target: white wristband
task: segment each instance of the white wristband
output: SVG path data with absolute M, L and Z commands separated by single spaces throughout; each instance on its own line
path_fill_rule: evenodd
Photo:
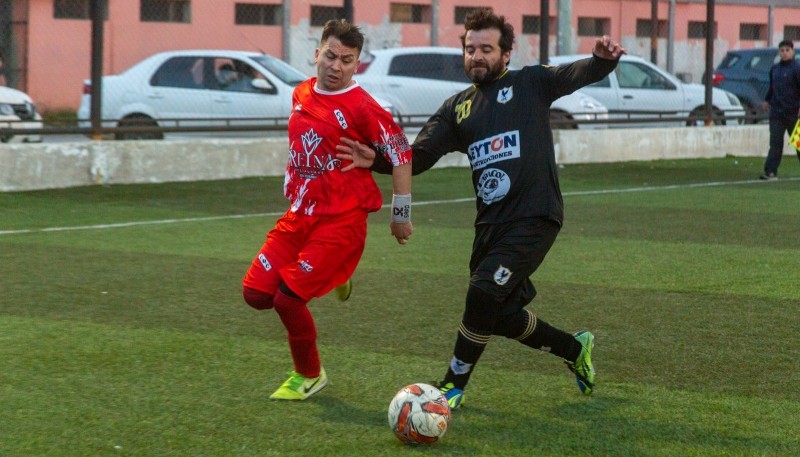
M 403 195 L 399 195 L 393 194 L 392 201 L 392 210 L 391 221 L 394 223 L 406 223 L 410 222 L 411 216 L 411 194 Z

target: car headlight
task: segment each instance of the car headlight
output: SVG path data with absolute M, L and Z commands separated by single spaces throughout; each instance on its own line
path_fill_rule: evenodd
M 15 115 L 14 107 L 10 104 L 4 103 L 0 103 L 0 115 Z
M 741 103 L 740 99 L 734 94 L 730 92 L 726 92 L 726 95 L 731 105 L 736 106 L 742 106 Z
M 580 99 L 580 103 L 582 107 L 587 109 L 591 111 L 595 111 L 600 110 L 604 108 L 604 106 L 600 104 L 593 99 L 581 95 Z

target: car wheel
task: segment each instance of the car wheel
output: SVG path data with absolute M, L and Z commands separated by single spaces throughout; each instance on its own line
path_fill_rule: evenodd
M 744 120 L 746 124 L 755 124 L 759 122 L 758 115 L 759 117 L 759 110 L 757 109 L 747 101 L 739 99 L 743 102 L 742 103 L 743 107 L 747 116 Z
M 134 127 L 159 127 L 156 121 L 145 115 L 132 115 L 119 121 L 118 127 L 125 127 L 129 128 Z M 163 133 L 159 132 L 119 132 L 114 135 L 115 140 L 163 140 Z
M 690 117 L 694 119 L 687 120 L 687 126 L 705 126 L 705 107 L 698 107 L 690 113 Z M 714 118 L 714 125 L 726 125 L 726 121 L 724 118 L 724 113 L 718 109 L 714 108 L 712 114 Z
M 552 129 L 578 129 L 576 122 L 567 122 L 572 120 L 571 116 L 567 113 L 563 111 L 557 110 L 550 110 L 550 117 L 551 125 Z

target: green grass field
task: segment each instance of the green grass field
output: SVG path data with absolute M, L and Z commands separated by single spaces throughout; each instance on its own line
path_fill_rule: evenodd
M 386 422 L 386 409 L 394 393 L 405 384 L 441 378 L 449 360 L 466 292 L 474 210 L 467 169 L 433 170 L 414 179 L 414 236 L 408 245 L 399 247 L 389 234 L 387 209 L 372 215 L 366 252 L 356 273 L 353 298 L 342 304 L 329 295 L 309 304 L 318 324 L 321 355 L 332 384 L 306 403 L 269 402 L 268 395 L 285 379 L 291 363 L 283 329 L 274 312 L 254 312 L 241 299 L 239 282 L 268 229 L 288 206 L 281 194 L 283 177 L 229 181 L 81 188 L 0 194 L 0 456 L 631 456 L 788 456 L 800 454 L 800 375 L 797 367 L 800 339 L 800 164 L 787 156 L 778 182 L 759 182 L 760 157 L 565 166 L 561 171 L 567 221 L 555 246 L 533 279 L 540 294 L 529 307 L 545 320 L 568 331 L 590 328 L 597 336 L 594 358 L 599 382 L 593 397 L 582 397 L 560 360 L 504 339 L 491 341 L 443 441 L 428 448 L 408 448 L 394 438 Z

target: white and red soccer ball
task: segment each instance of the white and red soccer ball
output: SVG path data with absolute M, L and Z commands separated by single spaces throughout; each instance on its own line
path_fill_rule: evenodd
M 388 419 L 390 427 L 399 440 L 407 444 L 433 444 L 442 438 L 446 431 L 451 417 L 451 412 L 447 400 L 438 388 L 424 383 L 415 383 L 403 387 L 395 396 L 390 403 L 388 411 Z

